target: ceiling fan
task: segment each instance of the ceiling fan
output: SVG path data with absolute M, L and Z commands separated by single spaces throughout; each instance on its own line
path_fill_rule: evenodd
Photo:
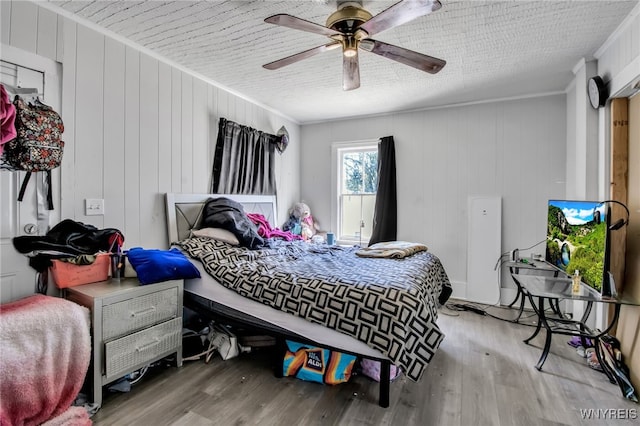
M 358 56 L 358 48 L 432 74 L 439 72 L 445 65 L 447 61 L 369 38 L 371 36 L 386 30 L 406 23 L 418 17 L 423 16 L 440 9 L 442 5 L 439 0 L 403 0 L 374 16 L 362 8 L 362 0 L 337 0 L 337 11 L 329 16 L 325 26 L 321 25 L 286 14 L 278 14 L 264 19 L 267 23 L 326 36 L 333 40 L 328 43 L 290 56 L 264 65 L 266 69 L 275 70 L 326 51 L 341 48 L 343 53 L 343 90 L 352 90 L 360 87 L 360 80 Z

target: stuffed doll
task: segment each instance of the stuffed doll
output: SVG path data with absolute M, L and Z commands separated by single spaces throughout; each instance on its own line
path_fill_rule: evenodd
M 318 229 L 317 224 L 314 220 L 310 212 L 310 208 L 304 203 L 295 203 L 289 213 L 289 218 L 282 228 L 285 231 L 290 231 L 294 234 L 299 235 L 306 241 L 310 240 L 316 234 Z
M 289 217 L 287 220 L 283 225 L 282 227 L 283 231 L 288 231 L 295 235 L 300 235 L 301 233 L 301 222 L 299 218 L 297 218 L 292 214 L 291 213 Z

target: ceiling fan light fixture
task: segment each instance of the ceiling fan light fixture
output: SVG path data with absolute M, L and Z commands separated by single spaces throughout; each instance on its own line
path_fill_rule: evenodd
M 351 58 L 357 56 L 357 51 L 359 43 L 360 42 L 353 37 L 348 37 L 343 40 L 343 55 L 346 57 Z
M 357 50 L 354 48 L 345 48 L 343 52 L 343 54 L 344 56 L 349 58 L 354 57 L 357 55 Z

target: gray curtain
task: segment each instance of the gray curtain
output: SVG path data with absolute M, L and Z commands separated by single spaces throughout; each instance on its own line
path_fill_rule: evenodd
M 382 137 L 378 145 L 378 182 L 374 212 L 372 235 L 369 241 L 369 246 L 378 242 L 395 241 L 397 238 L 397 200 L 396 177 L 396 165 L 394 140 L 392 136 Z
M 228 120 L 220 117 L 218 134 L 213 163 L 211 192 L 221 194 L 247 194 L 276 195 L 275 174 L 275 147 L 278 137 Z

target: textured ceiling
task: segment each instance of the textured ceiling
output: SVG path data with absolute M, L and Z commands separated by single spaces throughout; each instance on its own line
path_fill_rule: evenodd
M 267 0 L 213 0 L 206 1 L 51 1 L 54 5 L 105 28 L 257 102 L 279 111 L 301 123 L 483 100 L 543 93 L 564 90 L 573 78 L 572 69 L 581 58 L 588 60 L 637 4 L 637 0 L 518 1 L 441 0 L 442 9 L 376 35 L 376 39 L 446 60 L 447 64 L 439 74 L 431 75 L 362 50 L 359 55 L 361 82 L 359 90 L 342 91 L 342 62 L 340 50 L 329 51 L 275 71 L 263 69 L 263 64 L 327 43 L 329 39 L 322 36 L 263 23 L 264 18 L 279 13 L 286 13 L 322 25 L 336 8 L 335 0 L 309 0 L 289 1 Z M 364 8 L 375 16 L 398 0 L 364 0 Z

